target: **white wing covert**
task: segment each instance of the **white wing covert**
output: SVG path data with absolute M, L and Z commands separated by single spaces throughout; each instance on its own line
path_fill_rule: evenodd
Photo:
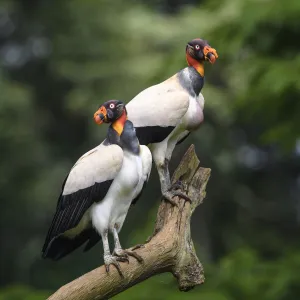
M 133 123 L 135 127 L 157 126 L 164 127 L 170 126 L 174 127 L 179 123 L 181 118 L 183 117 L 187 110 L 189 105 L 189 95 L 180 85 L 175 78 L 172 77 L 168 80 L 159 84 L 150 87 L 141 92 L 129 102 L 126 106 L 128 117 Z

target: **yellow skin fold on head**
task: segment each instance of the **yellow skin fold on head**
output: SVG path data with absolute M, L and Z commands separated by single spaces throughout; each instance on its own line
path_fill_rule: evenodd
M 124 125 L 127 119 L 128 119 L 125 110 L 124 110 L 120 118 L 119 118 L 114 122 L 112 124 L 113 129 L 119 134 L 117 135 L 121 135 L 123 131 L 124 127 Z

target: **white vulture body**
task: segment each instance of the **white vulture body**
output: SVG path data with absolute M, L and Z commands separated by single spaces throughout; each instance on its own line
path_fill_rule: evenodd
M 83 155 L 75 164 L 64 182 L 57 206 L 56 211 L 43 248 L 43 257 L 56 260 L 63 257 L 86 242 L 85 251 L 90 249 L 102 238 L 104 250 L 104 258 L 106 265 L 116 264 L 116 259 L 110 253 L 107 235 L 109 231 L 114 235 L 116 255 L 125 255 L 118 240 L 118 234 L 122 227 L 131 204 L 136 201 L 149 177 L 151 171 L 152 159 L 150 150 L 145 146 L 140 146 L 131 122 L 125 119 L 119 135 L 112 124 L 109 128 L 106 140 L 101 144 Z
M 161 83 L 150 87 L 143 91 L 130 101 L 126 107 L 128 114 L 136 129 L 137 135 L 141 144 L 148 145 L 151 150 L 155 163 L 158 169 L 162 186 L 166 186 L 161 192 L 165 192 L 170 183 L 164 173 L 166 165 L 171 158 L 173 150 L 178 142 L 182 140 L 188 135 L 190 131 L 197 129 L 203 121 L 204 98 L 201 93 L 190 92 L 181 85 L 180 78 L 176 73 L 176 75 Z M 187 68 L 181 71 L 181 76 L 189 76 L 189 72 L 197 72 Z
M 91 214 L 92 222 L 96 229 L 103 234 L 106 229 L 109 228 L 113 229 L 116 224 L 118 233 L 121 229 L 129 208 L 133 201 L 141 191 L 145 181 L 149 178 L 143 175 L 143 164 L 144 166 L 144 172 L 149 174 L 152 162 L 150 150 L 145 146 L 141 146 L 142 150 L 147 153 L 146 160 L 143 161 L 141 156 L 137 156 L 125 150 L 123 153 L 123 158 L 122 165 L 104 199 L 98 203 L 94 203 L 91 209 Z
M 175 146 L 186 138 L 190 132 L 197 129 L 203 121 L 204 98 L 201 92 L 204 82 L 204 70 L 203 61 L 209 57 L 213 63 L 217 56 L 215 49 L 209 47 L 205 41 L 197 39 L 187 45 L 186 55 L 189 66 L 163 82 L 145 89 L 132 99 L 126 106 L 129 118 L 133 123 L 136 129 L 137 136 L 141 145 L 148 145 L 152 153 L 160 178 L 162 192 L 165 198 L 171 202 L 174 195 L 179 195 L 184 196 L 182 193 L 170 192 L 171 185 L 168 164 L 171 158 Z M 195 51 L 192 58 L 191 51 Z

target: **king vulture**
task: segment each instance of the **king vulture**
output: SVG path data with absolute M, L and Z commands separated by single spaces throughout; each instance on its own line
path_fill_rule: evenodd
M 186 58 L 188 66 L 163 82 L 145 89 L 130 101 L 126 106 L 128 114 L 136 129 L 137 136 L 141 145 L 148 145 L 152 153 L 158 172 L 160 180 L 162 193 L 165 199 L 175 205 L 176 203 L 171 199 L 177 195 L 191 201 L 185 194 L 176 191 L 171 186 L 170 177 L 168 166 L 170 160 L 175 146 L 189 135 L 190 131 L 197 129 L 203 120 L 204 99 L 201 93 L 204 83 L 204 61 L 209 61 L 212 65 L 218 57 L 216 50 L 210 47 L 207 41 L 198 38 L 189 42 L 186 46 Z
M 128 260 L 128 255 L 135 256 L 139 261 L 143 259 L 134 252 L 122 250 L 118 236 L 130 206 L 139 197 L 143 187 L 150 175 L 152 163 L 151 151 L 145 146 L 140 146 L 132 122 L 128 120 L 125 106 L 122 101 L 112 100 L 104 103 L 94 115 L 96 124 L 110 123 L 106 138 L 100 145 L 83 155 L 74 165 L 63 184 L 52 223 L 48 232 L 42 252 L 44 257 L 56 260 L 60 259 L 85 243 L 84 251 L 90 250 L 102 237 L 104 252 L 104 261 L 108 273 L 110 264 L 114 264 L 121 274 L 118 261 Z M 109 231 L 113 235 L 115 247 L 113 255 L 111 255 L 108 240 Z

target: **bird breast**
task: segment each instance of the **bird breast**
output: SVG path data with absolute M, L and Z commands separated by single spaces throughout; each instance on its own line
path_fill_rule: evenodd
M 132 193 L 136 188 L 139 182 L 142 177 L 142 162 L 141 158 L 137 155 L 135 155 L 126 151 L 124 151 L 124 158 L 122 167 L 121 171 L 119 175 L 119 181 L 118 179 L 120 193 L 124 195 L 127 195 Z
M 124 151 L 123 163 L 120 171 L 114 180 L 107 194 L 103 200 L 95 204 L 94 205 L 91 210 L 92 222 L 97 231 L 101 233 L 108 228 L 112 228 L 116 223 L 118 226 L 118 231 L 120 231 L 132 201 L 136 195 L 136 190 L 142 177 L 142 161 L 140 157 L 131 153 Z
M 184 117 L 184 121 L 186 125 L 186 129 L 190 131 L 192 131 L 198 128 L 203 121 L 204 117 L 203 112 L 204 104 L 204 100 L 203 95 L 199 94 L 198 98 L 190 96 L 189 107 Z

